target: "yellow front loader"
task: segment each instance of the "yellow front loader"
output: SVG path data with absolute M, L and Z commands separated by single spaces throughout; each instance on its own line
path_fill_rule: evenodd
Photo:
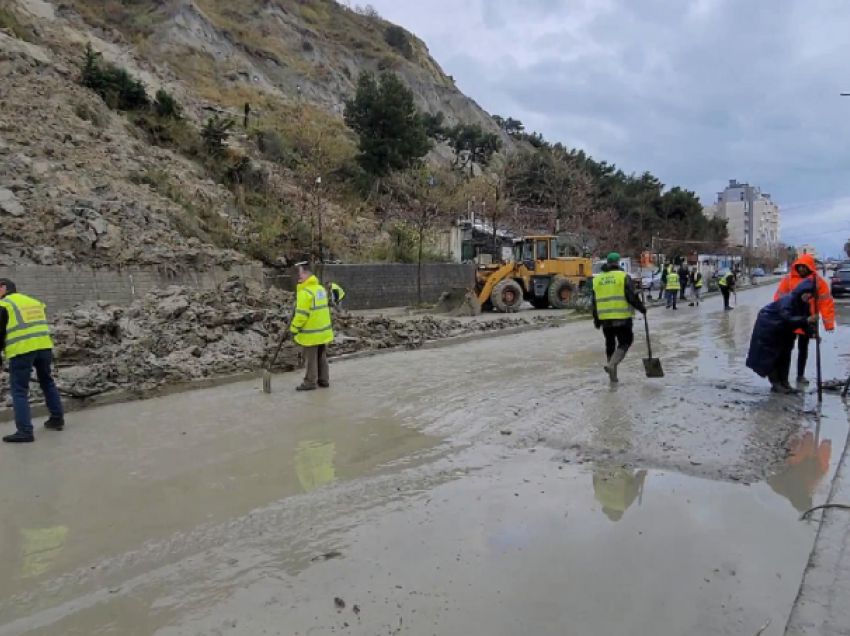
M 482 309 L 503 312 L 514 312 L 519 310 L 524 302 L 528 302 L 538 309 L 552 308 L 559 309 L 569 308 L 575 294 L 589 284 L 592 274 L 592 260 L 580 257 L 558 257 L 556 245 L 557 237 L 552 235 L 525 236 L 516 242 L 512 261 L 498 264 L 479 266 L 476 272 L 476 283 L 473 295 Z

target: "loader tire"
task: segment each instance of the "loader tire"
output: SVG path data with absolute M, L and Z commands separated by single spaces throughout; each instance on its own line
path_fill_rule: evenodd
M 519 284 L 509 278 L 496 284 L 491 291 L 490 298 L 491 302 L 496 311 L 507 313 L 519 311 L 523 303 L 523 291 Z
M 553 308 L 560 309 L 566 309 L 572 307 L 571 303 L 575 292 L 575 286 L 570 280 L 563 276 L 554 276 L 549 286 L 548 295 L 549 302 Z

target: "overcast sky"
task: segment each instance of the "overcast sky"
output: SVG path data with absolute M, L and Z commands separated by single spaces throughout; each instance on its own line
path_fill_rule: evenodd
M 679 185 L 695 191 L 709 203 L 731 178 L 758 185 L 784 207 L 782 239 L 791 244 L 814 242 L 821 253 L 838 254 L 850 230 L 850 98 L 839 98 L 839 92 L 850 91 L 850 0 L 465 0 L 371 0 L 381 16 L 405 26 L 426 41 L 434 57 L 464 92 L 491 113 L 516 117 L 551 140 L 581 148 L 630 172 L 652 171 L 668 186 Z

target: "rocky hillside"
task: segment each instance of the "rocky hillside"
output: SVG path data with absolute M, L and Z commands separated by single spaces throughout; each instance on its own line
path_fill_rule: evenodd
M 487 130 L 497 132 L 494 122 L 475 102 L 464 96 L 429 54 L 423 41 L 374 15 L 355 11 L 329 0 L 65 0 L 6 0 L 0 8 L 0 259 L 0 264 L 81 262 L 104 266 L 143 264 L 197 267 L 246 259 L 230 235 L 238 236 L 247 223 L 232 191 L 215 182 L 201 164 L 175 150 L 151 145 L 127 117 L 110 110 L 98 96 L 79 85 L 79 70 L 86 43 L 142 81 L 151 97 L 161 87 L 177 97 L 195 128 L 216 110 L 241 115 L 243 104 L 250 103 L 255 121 L 279 119 L 294 106 L 315 105 L 337 119 L 360 71 L 394 69 L 413 90 L 423 112 L 444 111 L 449 122 L 479 123 Z M 237 135 L 233 142 L 246 154 L 261 160 L 247 135 Z

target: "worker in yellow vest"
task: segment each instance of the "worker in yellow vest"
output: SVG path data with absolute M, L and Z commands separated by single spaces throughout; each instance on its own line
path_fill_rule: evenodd
M 343 298 L 345 297 L 345 292 L 341 286 L 334 282 L 328 282 L 326 287 L 330 298 L 336 308 L 341 310 Z
M 49 412 L 49 417 L 44 426 L 50 430 L 60 431 L 64 429 L 64 414 L 60 396 L 51 373 L 53 344 L 45 312 L 45 305 L 38 300 L 17 292 L 16 285 L 11 280 L 3 278 L 0 282 L 0 344 L 9 374 L 9 383 L 17 432 L 2 438 L 5 443 L 30 443 L 35 441 L 29 399 L 29 386 L 32 369 L 34 368 Z
M 677 310 L 677 299 L 680 289 L 680 279 L 677 270 L 671 267 L 667 275 L 665 291 L 666 303 L 666 309 L 670 309 Z
M 602 267 L 602 271 L 593 277 L 593 312 L 594 324 L 597 329 L 602 329 L 605 339 L 607 362 L 604 369 L 612 382 L 618 382 L 617 368 L 624 358 L 634 339 L 633 328 L 633 318 L 635 309 L 644 315 L 647 309 L 636 293 L 632 279 L 619 267 L 619 254 L 611 252 L 607 257 L 607 263 Z
M 327 388 L 329 384 L 329 368 L 327 356 L 327 346 L 333 339 L 332 323 L 328 301 L 328 293 L 311 271 L 306 263 L 300 263 L 298 271 L 298 280 L 295 311 L 289 329 L 297 343 L 303 347 L 306 364 L 306 371 L 303 383 L 296 388 L 300 391 L 314 390 L 318 387 Z
M 689 306 L 699 306 L 703 287 L 703 277 L 701 272 L 696 268 L 692 268 L 690 278 L 694 293 L 695 302 L 689 303 Z

